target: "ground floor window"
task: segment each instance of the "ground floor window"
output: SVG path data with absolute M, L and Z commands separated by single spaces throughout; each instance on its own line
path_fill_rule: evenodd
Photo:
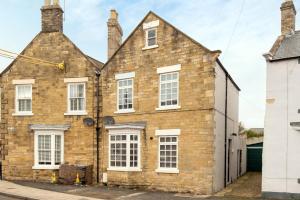
M 34 141 L 34 145 L 35 163 L 34 168 L 41 169 L 54 169 L 59 168 L 59 167 L 63 162 L 63 154 L 64 140 L 64 136 L 62 131 L 37 131 L 35 132 Z
M 113 130 L 115 131 L 110 131 L 109 136 L 109 169 L 114 170 L 134 170 L 132 171 L 141 169 L 140 168 L 140 135 L 139 131 L 131 130 L 133 131 L 127 130 Z
M 170 129 L 166 130 L 157 130 L 156 132 L 156 136 L 158 136 L 158 169 L 155 171 L 160 172 L 173 173 L 177 173 L 179 172 L 178 167 L 178 137 L 180 134 L 180 130 L 178 129 Z

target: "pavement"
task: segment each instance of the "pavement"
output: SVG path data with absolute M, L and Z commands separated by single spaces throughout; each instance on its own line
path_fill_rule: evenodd
M 33 199 L 48 200 L 52 199 L 57 200 L 94 200 L 98 199 L 111 200 L 153 200 L 151 199 L 160 200 L 205 200 L 203 199 L 212 200 L 264 200 L 260 197 L 261 179 L 261 173 L 248 173 L 222 191 L 213 196 L 204 196 L 187 193 L 186 194 L 180 193 L 171 193 L 165 192 L 123 188 L 117 187 L 95 186 L 76 186 L 72 185 L 68 186 L 64 185 L 55 185 L 48 183 L 41 183 L 25 181 L 15 181 L 14 183 L 5 181 L 0 181 L 0 200 L 28 199 L 31 200 Z
M 69 194 L 62 193 L 46 190 L 39 189 L 31 187 L 24 186 L 10 182 L 6 181 L 0 181 L 0 195 L 12 198 L 18 199 L 39 200 L 47 200 L 51 199 L 60 200 L 100 200 L 95 198 L 85 197 Z

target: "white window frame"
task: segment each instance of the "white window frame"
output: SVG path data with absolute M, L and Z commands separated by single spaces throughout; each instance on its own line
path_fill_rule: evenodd
M 119 114 L 124 113 L 131 113 L 135 112 L 134 107 L 134 79 L 132 78 L 128 78 L 124 79 L 121 79 L 117 80 L 117 111 L 115 112 L 116 114 L 121 113 Z M 119 109 L 119 91 L 121 88 L 119 87 L 119 83 L 120 81 L 124 81 L 125 80 L 131 80 L 132 82 L 132 87 L 131 85 L 132 93 L 132 108 L 128 109 Z M 129 88 L 128 85 L 127 88 Z M 122 88 L 124 88 L 123 86 Z
M 143 24 L 143 28 L 145 32 L 145 47 L 142 49 L 144 50 L 156 48 L 158 47 L 158 31 L 157 31 L 159 24 L 159 20 L 154 20 L 156 21 L 153 21 L 146 23 Z M 148 43 L 148 32 L 152 30 L 155 30 L 156 42 L 154 45 L 149 46 Z
M 154 48 L 158 47 L 157 40 L 158 39 L 157 36 L 158 36 L 157 33 L 158 33 L 157 28 L 148 28 L 150 29 L 145 30 L 145 39 L 146 37 L 145 44 L 145 48 L 150 49 L 150 48 Z M 149 31 L 153 31 L 154 29 L 155 33 L 155 44 L 153 45 L 149 45 Z
M 120 114 L 127 113 L 131 113 L 135 112 L 134 107 L 134 84 L 135 72 L 128 72 L 126 73 L 121 73 L 115 74 L 115 78 L 117 85 L 117 96 L 116 109 L 117 111 L 113 113 Z M 119 109 L 119 82 L 120 80 L 124 80 L 126 79 L 132 79 L 132 108 L 130 109 Z
M 108 166 L 107 170 L 112 171 L 142 171 L 141 168 L 141 131 L 139 130 L 121 129 L 117 129 L 119 130 L 109 130 L 108 139 L 108 162 Z M 126 167 L 119 167 L 111 166 L 111 136 L 113 135 L 126 135 Z M 130 167 L 130 135 L 136 135 L 138 138 L 138 156 L 137 167 Z
M 86 82 L 81 82 L 77 81 L 73 82 L 70 82 L 64 81 L 67 82 L 67 113 L 64 113 L 64 115 L 86 115 L 88 114 L 86 108 L 86 100 L 87 102 L 86 95 Z M 84 98 L 83 105 L 84 103 L 83 108 L 85 109 L 78 111 L 73 111 L 71 110 L 70 97 L 70 86 L 73 85 L 79 85 L 82 84 L 84 89 Z
M 32 116 L 33 114 L 32 110 L 33 108 L 32 104 L 33 106 L 32 84 L 35 82 L 28 82 L 28 83 L 24 80 L 25 81 L 21 80 L 17 80 L 19 81 L 13 81 L 13 82 L 15 85 L 15 113 L 11 114 L 14 116 Z M 19 104 L 18 99 L 19 101 L 18 94 L 18 87 L 20 87 L 21 86 L 30 86 L 31 90 L 31 98 L 30 96 L 31 104 L 31 111 L 19 111 Z
M 181 108 L 180 103 L 180 83 L 180 76 L 181 64 L 178 64 L 170 66 L 162 67 L 157 68 L 157 74 L 159 75 L 158 88 L 159 88 L 158 93 L 158 108 L 156 108 L 157 111 L 170 110 L 180 109 Z M 177 98 L 177 105 L 169 105 L 161 106 L 161 75 L 164 74 L 170 73 L 174 73 L 176 72 L 178 73 L 178 77 Z
M 60 165 L 55 165 L 55 136 L 61 136 L 61 164 L 65 163 L 64 162 L 64 131 L 50 130 L 45 131 L 47 130 L 39 131 L 38 130 L 34 132 L 34 166 L 31 168 L 34 169 L 38 169 L 36 170 L 43 169 L 59 169 Z M 50 135 L 51 137 L 51 165 L 40 165 L 39 163 L 38 154 L 38 136 L 40 135 Z
M 157 168 L 155 171 L 158 173 L 168 173 L 175 174 L 179 173 L 179 155 L 178 157 L 179 151 L 179 137 L 181 130 L 179 129 L 167 129 L 163 130 L 156 130 L 155 136 L 156 134 L 158 141 L 158 151 Z M 160 137 L 176 137 L 178 141 L 174 142 L 169 142 L 168 144 L 172 145 L 176 144 L 177 148 L 176 157 L 176 168 L 169 168 L 163 167 L 165 168 L 160 167 L 160 145 L 161 147 Z

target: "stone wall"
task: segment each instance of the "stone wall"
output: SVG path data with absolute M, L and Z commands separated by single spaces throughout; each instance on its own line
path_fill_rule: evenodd
M 29 129 L 29 124 L 70 124 L 71 128 L 64 133 L 64 162 L 70 164 L 93 165 L 94 162 L 95 130 L 94 126 L 89 127 L 83 124 L 83 119 L 87 117 L 95 118 L 96 114 L 95 95 L 96 88 L 95 79 L 95 64 L 86 56 L 65 36 L 59 32 L 54 33 L 40 33 L 27 47 L 24 51 L 24 55 L 30 56 L 58 63 L 65 61 L 65 70 L 60 70 L 55 67 L 41 64 L 32 64 L 21 58 L 16 59 L 9 68 L 4 71 L 1 84 L 2 90 L 2 100 L 1 143 L 4 143 L 5 155 L 3 163 L 4 178 L 8 180 L 22 179 L 29 180 L 50 180 L 51 170 L 33 170 L 34 160 L 34 135 L 33 131 Z M 67 83 L 64 83 L 64 78 L 77 78 L 79 77 L 88 77 L 88 81 L 86 84 L 86 107 L 88 115 L 84 116 L 66 116 L 63 114 L 67 112 Z M 12 81 L 22 79 L 35 79 L 32 90 L 32 106 L 33 116 L 13 116 L 15 109 L 15 86 Z
M 192 192 L 204 194 L 212 193 L 213 178 L 214 132 L 214 78 L 215 54 L 192 40 L 182 33 L 152 13 L 146 17 L 144 22 L 159 20 L 158 35 L 158 48 L 143 50 L 145 46 L 145 34 L 142 24 L 140 25 L 106 66 L 102 73 L 103 116 L 113 116 L 117 123 L 144 121 L 148 124 L 141 135 L 141 168 L 142 172 L 130 172 L 108 171 L 108 132 L 103 126 L 102 139 L 102 171 L 108 175 L 108 184 L 117 185 L 128 185 L 138 187 L 145 187 L 169 191 Z M 156 129 L 182 129 L 179 138 L 179 174 L 158 173 L 154 171 L 158 166 L 158 139 L 155 135 Z M 159 85 L 159 76 L 156 68 L 181 64 L 181 69 L 179 73 L 179 100 L 181 108 L 176 110 L 158 111 Z M 114 77 L 116 73 L 135 72 L 134 85 L 134 113 L 126 114 L 115 114 L 117 95 L 117 82 Z

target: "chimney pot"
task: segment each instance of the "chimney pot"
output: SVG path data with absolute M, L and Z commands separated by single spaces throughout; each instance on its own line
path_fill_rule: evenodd
M 51 2 L 51 0 L 45 0 L 44 3 L 45 6 L 50 6 Z
M 112 9 L 111 12 L 110 19 L 113 19 L 118 20 L 118 14 L 116 10 L 114 9 Z
M 53 0 L 53 5 L 59 5 L 59 0 Z

